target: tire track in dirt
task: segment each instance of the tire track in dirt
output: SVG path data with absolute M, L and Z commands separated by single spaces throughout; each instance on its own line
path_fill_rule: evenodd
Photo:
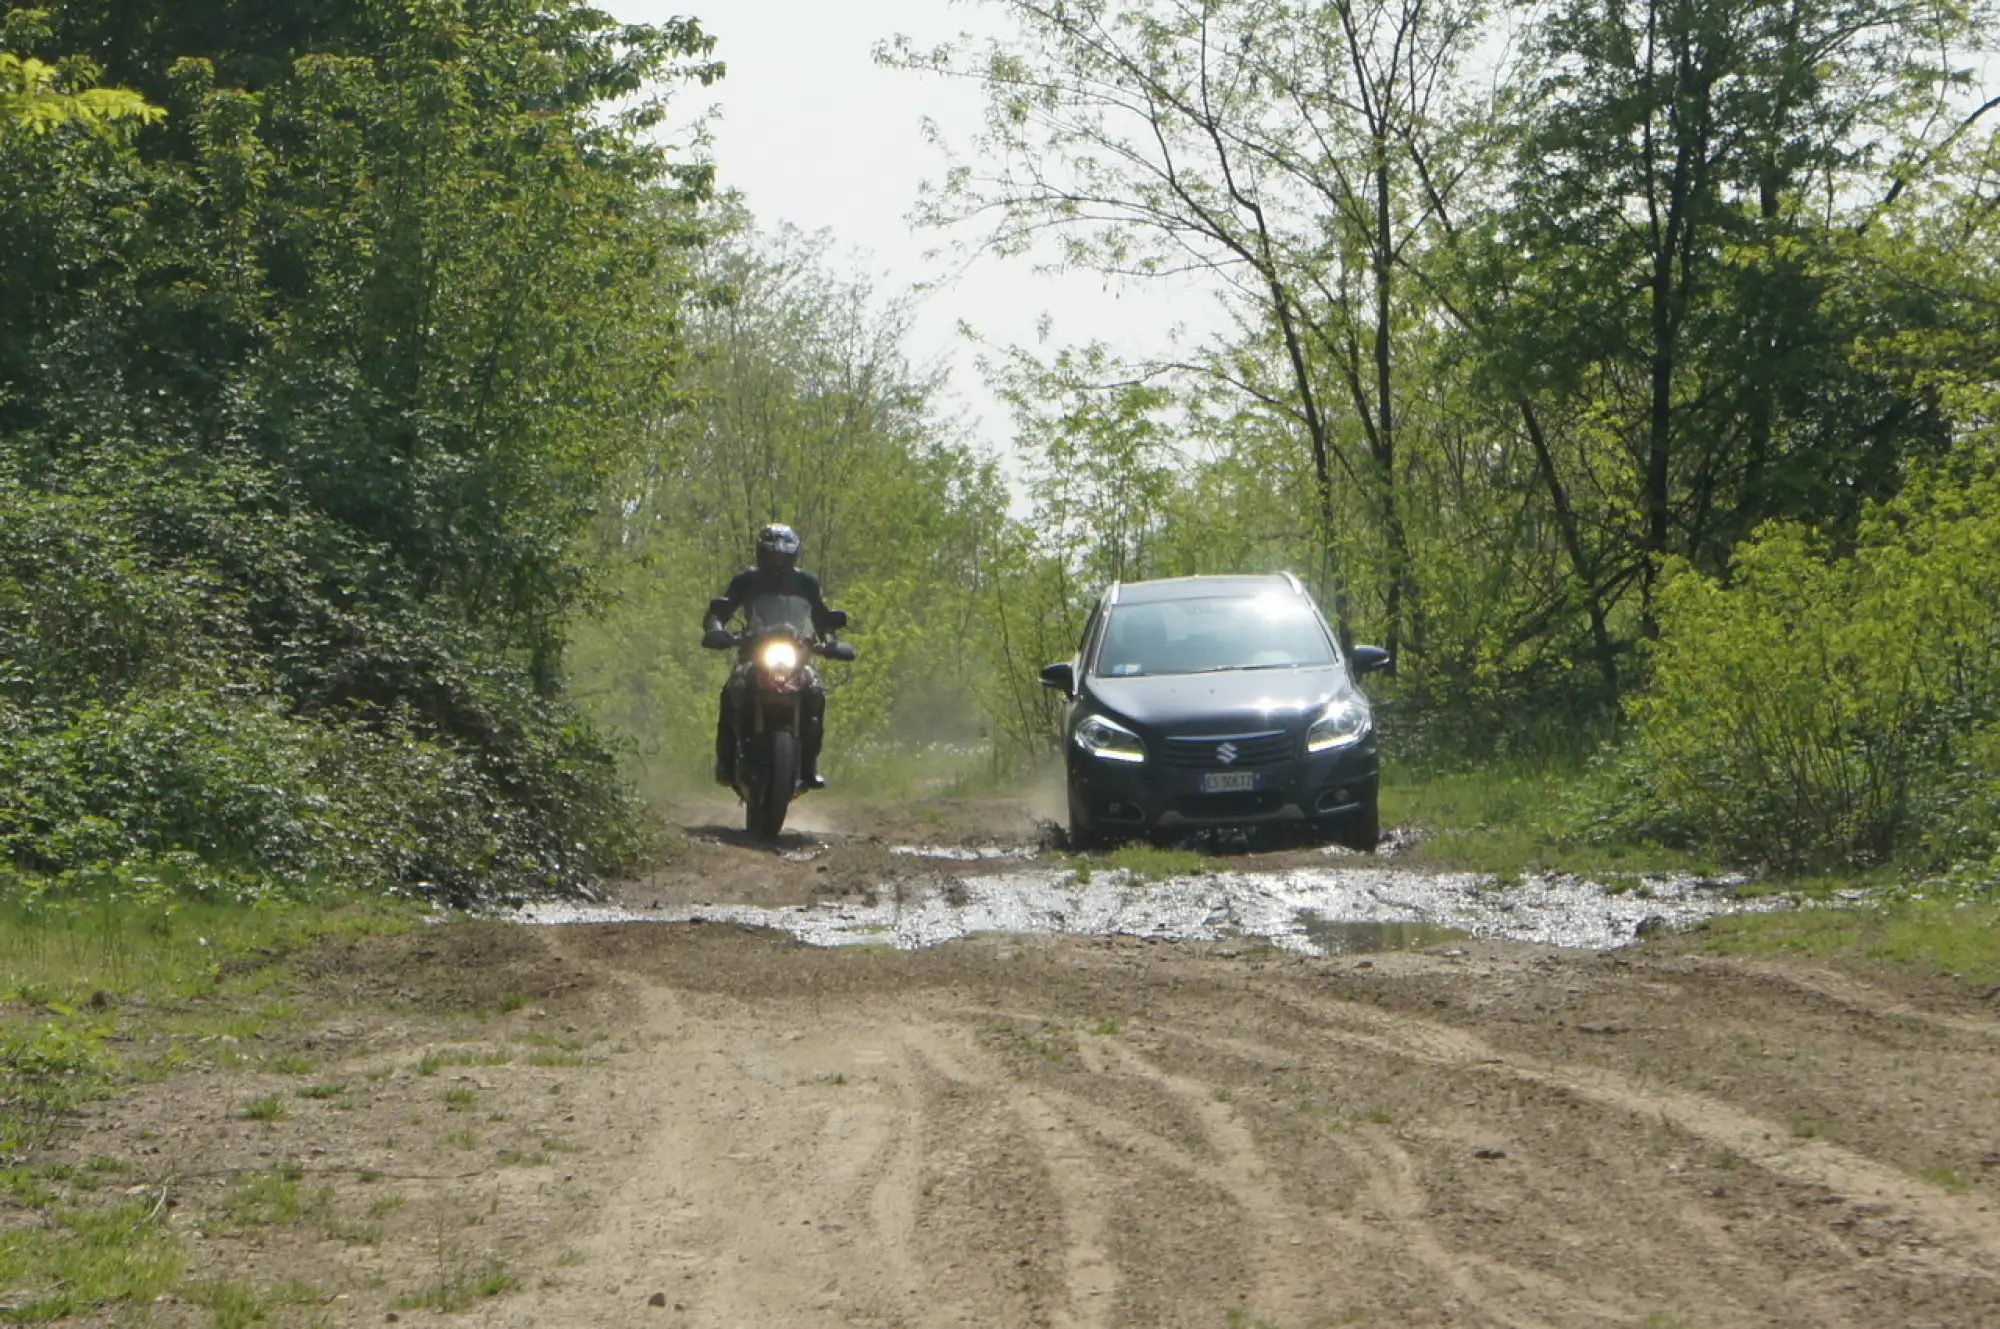
M 1114 1041 L 1101 1049 L 1108 1067 L 1160 1087 L 1200 1124 L 1211 1157 L 1207 1160 L 1187 1159 L 1196 1178 L 1213 1184 L 1229 1196 L 1245 1222 L 1253 1226 L 1255 1235 L 1247 1244 L 1254 1285 L 1252 1303 L 1267 1308 L 1296 1305 L 1321 1289 L 1300 1279 L 1295 1258 L 1289 1257 L 1290 1244 L 1317 1221 L 1285 1196 L 1272 1179 L 1272 1165 L 1251 1130 L 1217 1093 L 1218 1086 L 1171 1072 L 1128 1045 Z
M 1010 1093 L 1006 1073 L 972 1050 L 948 1050 L 938 1028 L 912 1030 L 909 1040 L 912 1053 L 945 1077 L 1005 1102 L 1024 1128 L 1023 1137 L 1034 1145 L 1059 1205 L 1063 1235 L 1064 1296 L 1051 1321 L 1059 1329 L 1104 1329 L 1123 1279 L 1104 1239 L 1113 1219 L 1108 1178 L 1097 1165 L 1089 1146 L 1065 1113 L 1036 1092 Z
M 1886 1023 L 1914 1024 L 1945 1032 L 2000 1041 L 2000 1020 L 1954 1015 L 1923 1008 L 1910 1001 L 1829 970 L 1798 971 L 1739 961 L 1728 968 L 1694 956 L 1660 968 L 1670 974 L 1678 970 L 1705 976 L 1720 974 L 1739 976 L 1746 972 L 1763 981 L 1820 999 L 1839 1010 Z
M 1473 1323 L 1520 1329 L 1584 1322 L 1631 1323 L 1646 1313 L 1636 1305 L 1610 1305 L 1561 1279 L 1477 1256 L 1455 1253 L 1428 1219 L 1429 1199 L 1414 1161 L 1386 1130 L 1371 1126 L 1329 1138 L 1364 1180 L 1365 1209 L 1357 1216 L 1309 1212 L 1270 1180 L 1278 1161 L 1256 1142 L 1254 1131 L 1218 1095 L 1224 1086 L 1172 1073 L 1131 1048 L 1120 1048 L 1116 1060 L 1169 1087 L 1202 1118 L 1215 1149 L 1216 1162 L 1196 1165 L 1214 1174 L 1261 1230 L 1257 1302 L 1262 1307 L 1353 1304 L 1365 1289 L 1346 1269 L 1393 1268 L 1414 1259 L 1459 1296 L 1457 1312 Z M 1300 1233 L 1312 1234 L 1320 1256 L 1329 1245 L 1342 1258 L 1327 1263 L 1320 1278 L 1301 1278 L 1302 1262 L 1292 1253 Z M 1224 1045 L 1254 1064 L 1296 1064 L 1298 1055 L 1238 1038 Z M 1509 1305 L 1519 1292 L 1528 1294 L 1526 1306 Z
M 1991 1280 L 2000 1266 L 2000 1221 L 1969 1197 L 1958 1196 L 1826 1140 L 1798 1140 L 1784 1127 L 1699 1093 L 1665 1088 L 1643 1088 L 1614 1071 L 1537 1061 L 1505 1053 L 1465 1030 L 1405 1016 L 1356 1002 L 1336 1002 L 1273 991 L 1270 998 L 1312 1023 L 1318 1033 L 1377 1054 L 1546 1086 L 1632 1117 L 1665 1123 L 1780 1176 L 1822 1188 L 1852 1202 L 1889 1207 L 1952 1247 L 1969 1263 L 1966 1272 Z
M 1290 1198 L 1275 1177 L 1280 1166 L 1229 1100 L 1229 1085 L 1180 1074 L 1121 1039 L 1088 1042 L 1081 1057 L 1094 1073 L 1122 1075 L 1157 1087 L 1200 1123 L 1204 1150 L 1193 1152 L 1138 1120 L 1075 1093 L 1045 1088 L 1038 1097 L 1057 1104 L 1073 1126 L 1119 1155 L 1208 1184 L 1229 1198 L 1236 1211 L 1229 1223 L 1248 1227 L 1253 1235 L 1245 1242 L 1254 1283 L 1243 1299 L 1265 1313 L 1283 1310 L 1283 1323 L 1328 1305 L 1356 1304 L 1369 1289 L 1349 1271 L 1399 1266 L 1414 1257 L 1459 1294 L 1461 1315 L 1508 1329 L 1533 1329 L 1555 1323 L 1635 1322 L 1646 1314 L 1639 1304 L 1613 1306 L 1553 1276 L 1451 1251 L 1426 1218 L 1427 1199 L 1414 1163 L 1388 1133 L 1377 1128 L 1335 1142 L 1367 1180 L 1368 1212 L 1360 1217 L 1314 1212 Z M 1295 1063 L 1298 1058 L 1271 1047 L 1233 1039 L 1215 1043 L 1253 1064 Z M 1015 1011 L 983 1009 L 978 1016 L 1033 1027 L 1041 1017 Z M 1527 1306 L 1507 1305 L 1517 1292 L 1526 1294 Z M 1306 1259 L 1302 1238 L 1313 1248 Z
M 634 1029 L 696 1031 L 695 1046 L 662 1040 L 629 1082 L 650 1100 L 645 1134 L 627 1151 L 598 1165 L 606 1191 L 590 1229 L 570 1235 L 581 1277 L 484 1307 L 482 1323 L 509 1326 L 649 1324 L 647 1299 L 657 1291 L 676 1312 L 675 1324 L 709 1328 L 838 1322 L 856 1314 L 880 1324 L 923 1324 L 939 1308 L 913 1247 L 923 1108 L 900 1029 L 893 1024 L 817 1031 L 811 1046 L 781 1022 L 733 1020 L 725 1013 L 688 1011 L 676 992 L 650 984 L 634 995 Z M 852 1060 L 838 1084 L 819 1066 L 830 1047 Z
M 1584 1322 L 1629 1323 L 1645 1318 L 1646 1308 L 1633 1299 L 1614 1304 L 1566 1279 L 1471 1251 L 1457 1251 L 1442 1238 L 1428 1216 L 1430 1198 L 1415 1160 L 1387 1129 L 1366 1125 L 1338 1142 L 1367 1177 L 1367 1195 L 1395 1253 L 1414 1257 L 1457 1292 L 1468 1315 L 1514 1329 L 1539 1329 L 1543 1326 Z

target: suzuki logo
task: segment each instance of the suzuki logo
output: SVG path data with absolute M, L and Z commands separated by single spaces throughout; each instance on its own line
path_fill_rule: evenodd
M 1225 742 L 1216 749 L 1216 757 L 1220 763 L 1227 765 L 1234 762 L 1239 754 L 1239 750 L 1233 743 Z

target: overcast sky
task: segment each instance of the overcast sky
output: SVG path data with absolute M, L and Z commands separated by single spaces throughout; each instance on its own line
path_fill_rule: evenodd
M 890 293 L 924 282 L 942 283 L 922 300 L 911 356 L 922 363 L 947 354 L 959 402 L 978 419 L 977 437 L 998 449 L 1009 437 L 1004 411 L 980 385 L 969 350 L 955 335 L 961 320 L 995 343 L 1034 343 L 1038 319 L 1047 314 L 1056 344 L 1101 339 L 1133 355 L 1161 348 L 1173 323 L 1201 319 L 1204 302 L 1146 286 L 1111 287 L 1093 274 L 1039 277 L 1025 260 L 980 259 L 969 266 L 950 252 L 927 261 L 925 251 L 952 248 L 949 237 L 906 224 L 923 180 L 941 175 L 946 159 L 921 136 L 924 117 L 937 121 L 954 144 L 968 144 L 980 126 L 982 102 L 977 87 L 877 67 L 872 50 L 882 40 L 905 33 L 925 48 L 967 30 L 994 32 L 991 13 L 979 5 L 922 0 L 603 0 L 625 21 L 652 22 L 691 11 L 717 40 L 716 56 L 727 63 L 727 76 L 712 89 L 689 89 L 683 106 L 708 98 L 719 108 L 712 149 L 720 186 L 740 190 L 762 224 L 787 221 L 806 230 L 827 230 Z

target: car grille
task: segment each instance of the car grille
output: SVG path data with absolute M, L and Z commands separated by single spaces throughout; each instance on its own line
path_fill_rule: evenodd
M 1161 744 L 1162 765 L 1215 770 L 1250 769 L 1278 764 L 1296 756 L 1296 740 L 1284 731 L 1269 731 L 1254 734 L 1168 737 Z M 1224 761 L 1219 751 L 1225 744 L 1234 749 L 1233 760 Z

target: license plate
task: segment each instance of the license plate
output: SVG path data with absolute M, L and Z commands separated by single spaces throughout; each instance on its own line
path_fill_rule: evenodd
M 1258 784 L 1257 772 L 1214 772 L 1204 773 L 1201 778 L 1201 788 L 1203 792 L 1212 793 L 1254 791 Z

